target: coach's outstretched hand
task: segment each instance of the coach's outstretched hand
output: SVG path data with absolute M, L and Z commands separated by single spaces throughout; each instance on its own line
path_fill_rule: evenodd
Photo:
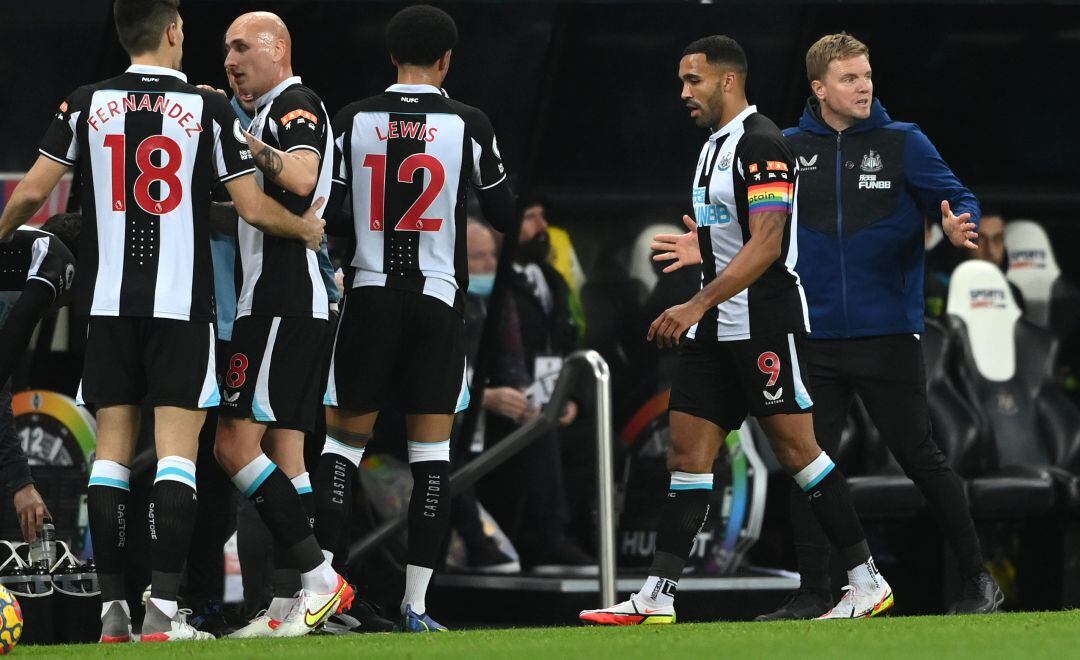
M 697 224 L 689 215 L 684 215 L 682 219 L 685 226 L 690 230 L 686 233 L 678 235 L 674 234 L 658 234 L 653 237 L 653 241 L 650 246 L 652 250 L 660 252 L 652 257 L 654 261 L 671 261 L 675 262 L 663 268 L 663 273 L 670 273 L 688 265 L 696 265 L 702 263 L 697 235 Z
M 941 201 L 942 226 L 945 234 L 954 246 L 974 250 L 978 246 L 972 241 L 978 237 L 976 224 L 970 222 L 971 213 L 963 213 L 959 216 L 954 215 L 947 200 Z
M 706 310 L 701 308 L 693 299 L 685 303 L 671 307 L 663 312 L 650 326 L 647 336 L 647 341 L 655 341 L 658 347 L 674 346 L 679 344 L 682 336 L 687 332 L 689 328 L 699 321 L 704 314 Z
M 321 197 L 315 199 L 311 207 L 303 214 L 302 218 L 304 225 L 301 231 L 303 240 L 307 248 L 314 251 L 318 251 L 321 247 L 322 239 L 325 227 L 325 221 L 320 218 L 317 213 L 325 203 L 325 198 Z

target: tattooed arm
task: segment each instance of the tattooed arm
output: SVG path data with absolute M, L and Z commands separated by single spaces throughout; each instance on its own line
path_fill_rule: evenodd
M 290 152 L 285 152 L 269 146 L 245 130 L 245 137 L 252 151 L 255 164 L 265 176 L 290 192 L 302 196 L 310 195 L 317 183 L 320 158 L 318 154 L 308 149 L 300 149 Z

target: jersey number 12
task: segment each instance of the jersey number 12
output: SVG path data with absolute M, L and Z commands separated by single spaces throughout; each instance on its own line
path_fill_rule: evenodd
M 422 168 L 430 173 L 430 181 L 415 201 L 393 227 L 397 231 L 438 232 L 443 224 L 443 218 L 426 218 L 422 216 L 437 198 L 445 183 L 445 170 L 441 162 L 434 156 L 424 153 L 417 153 L 406 157 L 400 164 L 397 174 L 397 181 L 401 183 L 412 183 L 414 178 Z M 384 191 L 386 176 L 386 156 L 378 154 L 366 154 L 363 166 L 371 171 L 371 184 L 369 225 L 370 231 L 384 231 Z

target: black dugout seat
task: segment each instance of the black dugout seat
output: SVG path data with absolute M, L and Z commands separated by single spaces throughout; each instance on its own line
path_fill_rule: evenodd
M 1003 274 L 989 262 L 971 261 L 959 265 L 952 275 L 946 312 L 954 340 L 958 384 L 978 417 L 982 438 L 979 471 L 969 482 L 969 496 L 974 515 L 981 518 L 1024 517 L 1047 512 L 1056 507 L 1074 509 L 1080 500 L 1074 471 L 1080 454 L 1080 414 L 1065 398 L 1051 377 L 1058 342 L 1049 332 L 1023 320 Z

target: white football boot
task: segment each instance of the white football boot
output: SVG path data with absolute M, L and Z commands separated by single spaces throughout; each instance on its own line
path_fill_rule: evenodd
M 584 623 L 600 625 L 637 625 L 670 624 L 676 622 L 676 615 L 673 605 L 661 606 L 649 606 L 636 594 L 632 594 L 629 600 L 604 609 L 584 610 L 579 615 L 579 619 Z
M 353 589 L 346 580 L 339 575 L 337 588 L 330 594 L 317 594 L 306 589 L 301 590 L 295 604 L 286 617 L 272 633 L 270 637 L 298 637 L 308 634 L 320 626 L 331 614 L 343 612 L 350 608 L 354 597 Z
M 276 628 L 280 625 L 280 621 L 270 616 L 267 610 L 263 609 L 248 624 L 228 635 L 229 638 L 244 639 L 270 637 Z

